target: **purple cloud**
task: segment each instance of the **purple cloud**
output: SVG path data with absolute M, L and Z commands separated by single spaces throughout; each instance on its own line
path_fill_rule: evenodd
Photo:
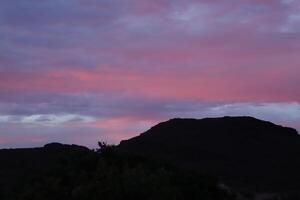
M 137 134 L 159 121 L 174 117 L 198 117 L 232 115 L 249 115 L 300 128 L 299 112 L 300 94 L 298 87 L 299 83 L 300 45 L 300 3 L 295 0 L 278 0 L 270 1 L 248 0 L 203 0 L 199 1 L 163 0 L 148 1 L 144 0 L 74 0 L 57 0 L 49 1 L 27 0 L 2 0 L 0 7 L 0 146 L 27 146 L 44 143 L 48 141 L 76 142 L 93 146 L 98 138 L 114 142 Z

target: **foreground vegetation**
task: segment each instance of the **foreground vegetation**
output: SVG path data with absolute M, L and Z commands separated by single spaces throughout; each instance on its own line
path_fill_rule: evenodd
M 186 199 L 229 200 L 234 199 L 234 196 L 219 188 L 215 180 L 211 178 L 190 172 L 182 171 L 170 165 L 140 157 L 115 153 L 114 147 L 100 143 L 100 148 L 95 151 L 85 150 L 54 150 L 60 147 L 47 148 L 51 150 L 41 150 L 51 154 L 53 162 L 44 167 L 48 169 L 34 175 L 27 174 L 27 179 L 22 185 L 18 185 L 14 190 L 2 195 L 1 199 L 40 200 L 68 199 L 69 200 L 100 200 L 98 199 L 111 200 L 136 199 L 155 200 L 163 199 L 174 200 Z

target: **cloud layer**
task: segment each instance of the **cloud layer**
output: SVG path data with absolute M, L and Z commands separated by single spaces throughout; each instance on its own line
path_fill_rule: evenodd
M 300 128 L 300 94 L 299 90 L 300 60 L 300 3 L 295 0 L 260 1 L 256 0 L 191 0 L 187 1 L 175 0 L 121 0 L 101 1 L 90 0 L 16 1 L 2 0 L 0 7 L 0 147 L 33 146 L 52 141 L 72 142 L 93 146 L 98 139 L 116 143 L 123 139 L 133 136 L 145 130 L 159 121 L 174 117 L 197 117 L 231 115 L 249 115 Z

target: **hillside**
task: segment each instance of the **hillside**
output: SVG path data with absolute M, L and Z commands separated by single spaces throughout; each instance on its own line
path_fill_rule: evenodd
M 223 117 L 223 118 L 189 119 L 173 119 L 159 124 L 137 137 L 121 142 L 118 148 L 123 152 L 129 152 L 170 161 L 171 162 L 185 169 L 192 169 L 203 173 L 208 173 L 217 177 L 225 184 L 236 189 L 243 190 L 248 190 L 260 192 L 290 192 L 297 191 L 300 187 L 300 137 L 295 129 L 284 127 L 250 117 Z
M 253 199 L 263 199 L 256 195 L 266 195 L 267 199 L 274 194 L 279 195 L 285 200 L 299 200 L 300 176 L 300 137 L 295 129 L 285 127 L 250 117 L 225 117 L 221 118 L 191 119 L 173 119 L 159 124 L 138 136 L 122 142 L 117 146 L 111 146 L 100 142 L 98 150 L 91 150 L 85 147 L 74 145 L 65 145 L 57 143 L 52 143 L 39 148 L 19 149 L 0 149 L 0 200 L 54 200 L 58 199 L 81 200 L 95 200 L 100 198 L 105 200 L 142 199 L 148 200 L 155 199 L 186 200 L 200 199 L 207 200 L 236 200 Z M 232 193 L 237 194 L 237 199 Z

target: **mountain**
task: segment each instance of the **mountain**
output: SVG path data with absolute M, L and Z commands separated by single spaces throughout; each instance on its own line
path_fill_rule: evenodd
M 300 137 L 295 129 L 285 127 L 250 117 L 223 117 L 221 118 L 189 119 L 182 119 L 178 118 L 160 123 L 144 133 L 136 137 L 121 142 L 117 149 L 122 152 L 133 153 L 159 159 L 166 160 L 182 168 L 195 170 L 202 173 L 207 173 L 214 176 L 219 177 L 221 182 L 230 187 L 242 191 L 253 191 L 267 193 L 293 192 L 299 190 L 300 186 Z
M 24 149 L 0 149 L 0 200 L 54 200 L 58 199 L 79 200 L 92 200 L 101 199 L 108 200 L 143 199 L 148 200 L 152 199 L 189 200 L 197 199 L 210 200 L 278 199 L 285 200 L 299 200 L 300 176 L 300 137 L 295 129 L 285 127 L 250 117 L 224 117 L 220 118 L 192 119 L 173 119 L 159 124 L 138 136 L 122 142 L 116 147 L 99 142 L 99 149 L 93 150 L 80 146 L 55 143 L 48 144 L 43 147 Z

